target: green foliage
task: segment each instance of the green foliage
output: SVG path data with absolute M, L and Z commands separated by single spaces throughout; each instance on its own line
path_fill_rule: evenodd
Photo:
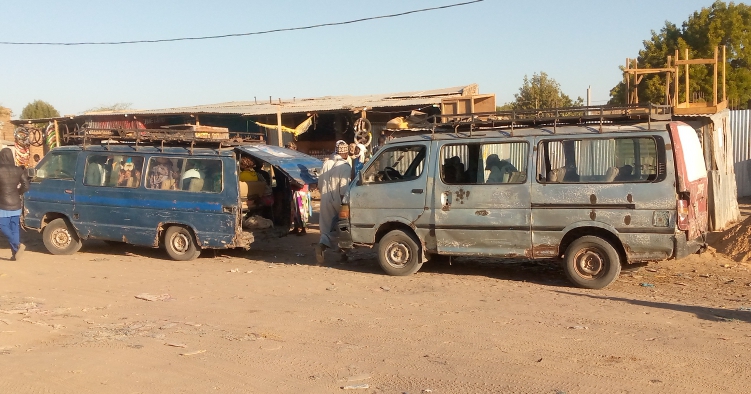
M 85 113 L 96 112 L 102 112 L 121 111 L 131 109 L 132 103 L 117 103 L 107 106 L 103 106 L 92 108 L 88 110 L 84 111 Z
M 558 83 L 544 72 L 533 74 L 532 79 L 525 75 L 523 84 L 519 89 L 519 93 L 514 95 L 515 101 L 496 108 L 499 110 L 519 110 L 568 107 L 584 105 L 581 96 L 574 100 L 562 92 Z
M 715 1 L 710 7 L 694 12 L 680 27 L 668 21 L 659 32 L 652 31 L 650 39 L 643 41 L 644 47 L 640 52 L 637 60 L 639 68 L 661 68 L 666 66 L 667 56 L 674 56 L 677 48 L 683 60 L 685 48 L 689 48 L 689 58 L 694 59 L 701 58 L 710 59 L 714 57 L 714 48 L 725 45 L 727 47 L 726 82 L 728 100 L 745 108 L 751 97 L 751 23 L 751 7 L 746 4 L 720 1 Z M 691 101 L 695 101 L 694 96 L 703 96 L 705 101 L 711 102 L 712 96 L 713 75 L 711 66 L 692 65 L 689 72 Z M 638 88 L 639 102 L 665 104 L 665 74 L 654 74 L 645 76 Z M 626 102 L 625 82 L 621 82 L 610 91 L 610 104 L 622 104 Z M 721 85 L 722 72 L 720 63 L 718 67 L 718 97 L 721 101 L 722 90 Z M 679 93 L 679 101 L 685 101 L 685 90 L 682 84 Z
M 60 115 L 58 111 L 50 104 L 44 101 L 40 100 L 35 100 L 24 107 L 20 116 L 20 119 L 37 119 L 59 117 Z

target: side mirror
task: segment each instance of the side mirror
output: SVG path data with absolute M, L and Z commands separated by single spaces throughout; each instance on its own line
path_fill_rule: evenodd
M 35 168 L 28 168 L 27 170 L 27 174 L 29 178 L 35 178 L 37 172 Z

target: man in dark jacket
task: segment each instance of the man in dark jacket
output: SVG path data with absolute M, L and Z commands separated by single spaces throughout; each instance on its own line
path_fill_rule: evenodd
M 10 244 L 12 252 L 12 260 L 18 260 L 25 249 L 24 245 L 20 243 L 20 217 L 22 206 L 22 196 L 24 192 L 28 190 L 29 182 L 26 172 L 15 164 L 13 151 L 9 148 L 3 148 L 0 152 L 0 231 L 7 239 Z

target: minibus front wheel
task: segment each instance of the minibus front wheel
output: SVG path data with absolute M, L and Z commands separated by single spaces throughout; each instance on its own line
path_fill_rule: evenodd
M 621 270 L 620 256 L 615 248 L 608 241 L 596 236 L 584 236 L 572 242 L 565 252 L 564 267 L 565 272 L 570 281 L 583 288 L 596 289 L 604 288 L 616 280 Z
M 53 220 L 44 227 L 43 232 L 43 242 L 47 250 L 54 255 L 70 255 L 76 253 L 82 246 L 82 242 L 73 228 L 68 223 L 64 218 L 58 218 Z
M 378 258 L 380 265 L 384 271 L 390 275 L 397 276 L 405 276 L 410 275 L 416 272 L 421 268 L 422 264 L 421 258 L 422 254 L 418 241 L 412 236 L 400 230 L 393 230 L 388 233 L 379 241 Z
M 164 242 L 164 247 L 169 256 L 174 260 L 185 261 L 196 259 L 200 254 L 200 250 L 196 245 L 194 236 L 187 228 L 180 226 L 171 226 L 165 231 Z

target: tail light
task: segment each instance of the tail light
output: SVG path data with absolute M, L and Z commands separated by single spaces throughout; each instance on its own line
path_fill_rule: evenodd
M 340 206 L 339 215 L 339 219 L 342 220 L 348 220 L 350 217 L 350 209 L 349 205 L 345 204 L 344 204 Z
M 681 230 L 688 230 L 689 226 L 689 201 L 685 200 L 677 200 L 677 227 Z

